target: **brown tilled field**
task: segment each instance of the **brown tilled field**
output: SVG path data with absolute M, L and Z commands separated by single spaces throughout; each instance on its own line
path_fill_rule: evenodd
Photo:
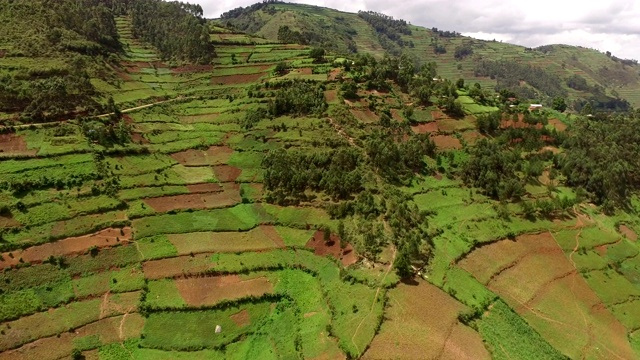
M 179 276 L 195 274 L 211 269 L 215 264 L 210 261 L 211 254 L 194 254 L 193 256 L 189 255 L 185 255 L 176 257 L 149 261 L 143 263 L 143 271 L 145 275 L 145 278 L 152 280 L 164 278 L 178 277 Z
M 416 133 L 420 134 L 427 133 L 433 133 L 438 132 L 438 127 L 437 122 L 434 121 L 426 123 L 422 123 L 418 125 L 412 126 L 412 130 Z
M 619 226 L 619 230 L 621 234 L 622 234 L 628 239 L 634 242 L 637 241 L 638 237 L 638 236 L 632 229 L 627 226 L 623 224 Z
M 515 241 L 503 240 L 477 249 L 459 263 L 461 267 L 469 272 L 492 291 L 499 295 L 522 316 L 553 346 L 572 358 L 625 359 L 634 357 L 626 337 L 626 330 L 620 322 L 613 317 L 566 256 L 551 234 L 545 233 L 519 236 Z
M 183 165 L 188 166 L 205 166 L 209 165 L 213 166 L 226 164 L 229 160 L 234 150 L 227 146 L 213 146 L 205 151 L 192 149 L 172 154 L 171 157 Z
M 0 157 L 2 154 L 17 155 L 24 155 L 35 156 L 37 153 L 37 149 L 28 149 L 27 144 L 23 137 L 19 135 L 13 134 L 0 134 Z
M 8 268 L 19 264 L 21 258 L 23 262 L 31 263 L 39 263 L 45 261 L 51 256 L 66 256 L 85 253 L 94 246 L 100 248 L 110 247 L 119 245 L 123 242 L 129 242 L 131 238 L 131 228 L 126 227 L 121 229 L 115 228 L 110 228 L 102 230 L 96 233 L 78 237 L 69 238 L 28 248 L 24 250 L 18 250 L 1 254 L 0 259 L 0 269 Z
M 550 119 L 548 123 L 555 127 L 558 131 L 564 131 L 567 129 L 567 125 L 557 119 Z
M 239 275 L 229 275 L 227 276 L 204 277 L 176 279 L 176 285 L 182 297 L 189 306 L 209 306 L 214 305 L 224 300 L 232 300 L 249 296 L 260 296 L 272 292 L 273 287 L 266 277 L 262 277 L 246 280 L 242 280 Z
M 170 241 L 176 248 L 179 254 L 184 254 L 210 252 L 224 252 L 253 251 L 271 249 L 284 246 L 284 242 L 271 225 L 264 225 L 245 232 L 205 232 L 182 234 L 176 234 L 168 235 Z
M 144 199 L 144 202 L 157 212 L 167 212 L 172 210 L 193 209 L 204 209 L 228 207 L 240 203 L 241 201 L 238 184 L 225 184 L 222 191 L 203 193 L 198 193 L 150 198 Z
M 457 316 L 466 307 L 440 289 L 422 280 L 415 283 L 401 283 L 395 288 L 389 291 L 389 306 L 385 314 L 386 319 L 377 335 L 362 359 L 490 359 L 490 355 L 483 345 L 481 337 L 474 330 L 459 323 Z
M 437 136 L 432 136 L 431 138 L 439 149 L 461 149 L 462 145 L 458 139 L 452 136 L 446 135 L 435 135 Z
M 349 244 L 346 245 L 344 249 L 341 248 L 340 239 L 337 235 L 331 234 L 329 242 L 324 241 L 324 231 L 316 231 L 316 232 L 305 246 L 314 249 L 314 253 L 319 256 L 325 256 L 330 255 L 341 261 L 344 266 L 348 266 L 356 263 L 358 259 L 353 247 Z
M 261 78 L 267 74 L 261 71 L 261 73 L 247 74 L 242 74 L 228 75 L 212 77 L 211 81 L 213 85 L 231 85 L 244 84 L 256 82 Z

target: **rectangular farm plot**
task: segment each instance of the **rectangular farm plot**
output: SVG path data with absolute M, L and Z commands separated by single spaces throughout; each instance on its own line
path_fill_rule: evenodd
M 240 191 L 240 185 L 228 183 L 221 188 L 216 184 L 211 184 L 219 187 L 221 191 L 167 196 L 144 199 L 144 202 L 157 212 L 167 212 L 172 210 L 195 209 L 220 208 L 228 207 L 237 204 L 241 202 Z
M 171 157 L 180 163 L 186 166 L 197 166 L 220 165 L 227 164 L 234 150 L 227 146 L 213 146 L 203 152 L 203 150 L 191 149 L 172 154 Z
M 260 277 L 244 280 L 237 275 L 227 275 L 229 276 L 203 277 L 180 279 L 175 280 L 176 286 L 180 294 L 188 306 L 210 306 L 215 305 L 224 300 L 233 300 L 250 296 L 257 297 L 273 292 L 273 286 L 266 277 Z
M 283 240 L 272 226 L 265 225 L 243 232 L 204 232 L 181 234 L 172 234 L 168 235 L 169 241 L 174 245 L 177 250 L 178 254 L 183 255 L 192 253 L 215 252 L 233 252 L 252 251 L 277 248 L 285 246 Z

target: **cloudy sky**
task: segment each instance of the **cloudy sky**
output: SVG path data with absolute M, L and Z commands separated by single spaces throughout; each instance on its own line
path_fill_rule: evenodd
M 611 52 L 618 57 L 640 59 L 640 0 L 579 1 L 575 0 L 538 0 L 533 2 L 493 0 L 408 0 L 401 1 L 375 0 L 289 0 L 287 2 L 297 2 L 329 7 L 345 11 L 371 10 L 407 20 L 415 25 L 458 31 L 465 35 L 488 40 L 494 39 L 532 47 L 548 44 L 564 44 L 577 45 Z M 239 6 L 247 6 L 259 0 L 189 0 L 201 4 L 207 17 L 218 17 L 223 12 Z

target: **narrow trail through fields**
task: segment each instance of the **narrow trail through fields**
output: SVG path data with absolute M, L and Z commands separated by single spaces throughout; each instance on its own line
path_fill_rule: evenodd
M 358 146 L 355 143 L 354 139 L 345 132 L 344 129 L 331 118 L 329 117 L 328 119 L 332 126 L 335 128 L 339 135 L 340 135 L 348 141 L 350 145 L 354 146 Z
M 355 341 L 356 336 L 364 322 L 373 312 L 381 289 L 382 289 L 384 281 L 390 272 L 393 268 L 394 263 L 396 256 L 397 250 L 393 245 L 392 247 L 393 253 L 391 262 L 381 281 L 381 285 L 378 288 L 375 295 L 370 309 L 368 314 L 363 318 L 354 332 L 351 340 L 358 353 L 360 351 Z

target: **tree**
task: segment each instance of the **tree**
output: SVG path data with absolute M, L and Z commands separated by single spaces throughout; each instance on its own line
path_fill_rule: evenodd
M 319 63 L 324 61 L 325 49 L 316 47 L 311 49 L 309 56 L 313 59 L 314 59 L 314 62 Z
M 567 106 L 564 98 L 562 97 L 558 97 L 554 98 L 552 106 L 553 109 L 560 112 L 564 112 L 566 110 Z
M 459 78 L 456 83 L 456 87 L 459 89 L 463 89 L 465 85 L 464 79 L 463 78 Z
M 278 62 L 275 67 L 274 72 L 279 75 L 283 75 L 286 74 L 289 68 L 289 67 L 286 62 Z

